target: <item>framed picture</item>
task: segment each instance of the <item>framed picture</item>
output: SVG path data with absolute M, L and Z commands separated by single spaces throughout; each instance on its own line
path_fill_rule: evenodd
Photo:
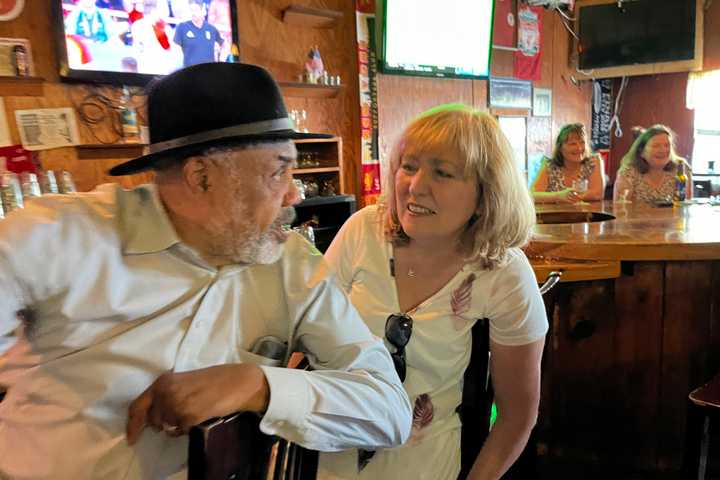
M 540 117 L 547 117 L 551 116 L 552 110 L 552 90 L 543 88 L 533 88 L 533 116 Z
M 29 40 L 17 38 L 0 38 L 0 76 L 33 76 L 35 72 Z
M 532 109 L 532 83 L 529 81 L 504 78 L 493 78 L 491 77 L 489 81 L 489 107 L 494 108 Z

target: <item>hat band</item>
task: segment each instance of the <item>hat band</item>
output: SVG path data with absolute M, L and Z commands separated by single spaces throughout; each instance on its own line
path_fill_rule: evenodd
M 188 146 L 228 137 L 259 135 L 276 131 L 289 130 L 294 130 L 294 126 L 292 121 L 288 117 L 256 122 L 217 129 L 189 135 L 162 142 L 154 143 L 149 146 L 149 153 L 156 153 L 175 148 Z

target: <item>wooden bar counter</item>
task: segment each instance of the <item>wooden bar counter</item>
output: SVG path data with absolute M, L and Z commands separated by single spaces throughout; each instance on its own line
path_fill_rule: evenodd
M 612 478 L 625 478 L 624 473 L 645 471 L 667 478 L 678 478 L 684 449 L 687 394 L 720 371 L 720 207 L 703 204 L 664 208 L 598 202 L 580 206 L 538 205 L 538 223 L 533 240 L 526 250 L 540 281 L 552 269 L 564 270 L 563 281 L 544 297 L 551 326 L 543 367 L 543 394 L 537 434 L 541 458 L 552 464 L 582 465 L 586 473 L 614 471 Z

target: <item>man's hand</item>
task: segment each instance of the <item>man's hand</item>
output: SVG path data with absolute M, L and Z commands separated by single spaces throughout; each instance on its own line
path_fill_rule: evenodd
M 158 431 L 162 430 L 172 436 L 179 436 L 188 432 L 191 427 L 211 418 L 225 416 L 240 411 L 265 412 L 269 401 L 269 387 L 263 372 L 258 366 L 251 364 L 229 364 L 181 373 L 168 372 L 162 375 L 136 399 L 130 405 L 126 432 L 129 445 L 136 443 L 145 426 L 150 426 Z

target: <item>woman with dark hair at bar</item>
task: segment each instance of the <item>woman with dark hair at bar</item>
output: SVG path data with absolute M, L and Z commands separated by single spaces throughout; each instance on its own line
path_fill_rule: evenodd
M 587 143 L 587 136 L 585 128 L 582 123 L 574 123 L 563 126 L 556 139 L 551 158 L 545 158 L 532 187 L 534 200 L 538 203 L 576 203 L 583 200 L 596 201 L 602 200 L 605 187 L 605 182 L 603 162 L 601 156 L 592 154 Z
M 461 468 L 461 423 L 457 410 L 462 400 L 464 372 L 471 358 L 471 329 L 478 319 L 489 318 L 491 367 L 498 419 L 474 463 L 468 479 L 497 479 L 510 467 L 524 448 L 537 416 L 540 387 L 540 363 L 548 322 L 533 271 L 520 248 L 528 241 L 535 219 L 534 207 L 523 178 L 514 163 L 509 143 L 491 116 L 462 105 L 444 105 L 428 111 L 409 124 L 392 153 L 386 179 L 387 194 L 379 205 L 369 206 L 353 215 L 343 226 L 325 255 L 371 331 L 385 340 L 415 410 L 410 440 L 399 448 L 380 450 L 371 455 L 361 450 L 322 455 L 319 479 L 411 479 L 456 480 Z
M 614 200 L 624 200 L 652 204 L 671 201 L 676 188 L 676 178 L 677 169 L 684 165 L 687 179 L 685 191 L 688 199 L 692 197 L 692 180 L 687 162 L 676 154 L 674 147 L 674 134 L 671 129 L 663 125 L 657 124 L 643 131 L 637 130 L 639 134 L 624 157 L 614 185 Z

